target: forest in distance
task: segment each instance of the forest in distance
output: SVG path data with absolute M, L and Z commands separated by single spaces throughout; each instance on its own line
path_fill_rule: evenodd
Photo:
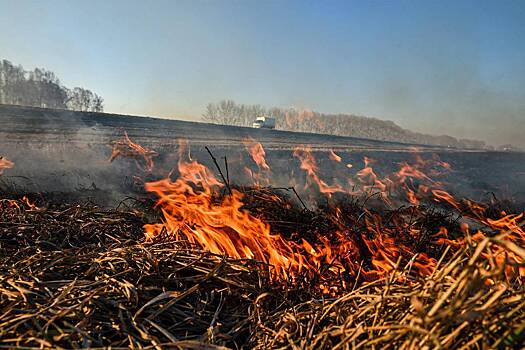
M 205 122 L 228 125 L 243 126 L 251 126 L 256 116 L 267 115 L 276 118 L 276 129 L 290 131 L 315 133 L 342 136 L 346 136 L 404 143 L 434 145 L 455 148 L 481 149 L 494 150 L 493 146 L 487 144 L 483 141 L 466 139 L 460 139 L 446 135 L 432 135 L 414 132 L 403 128 L 391 121 L 350 114 L 329 114 L 306 110 L 301 110 L 294 108 L 281 108 L 277 107 L 269 108 L 258 105 L 238 104 L 231 100 L 221 100 L 223 101 L 208 104 L 202 118 Z M 507 151 L 519 151 L 516 147 L 509 144 L 498 147 L 498 150 Z
M 103 98 L 90 90 L 80 87 L 68 88 L 63 85 L 55 73 L 51 71 L 41 68 L 36 68 L 33 70 L 25 70 L 23 66 L 14 64 L 6 59 L 0 60 L 0 104 L 7 104 L 46 108 L 75 110 L 79 111 L 100 112 L 104 112 L 104 102 Z

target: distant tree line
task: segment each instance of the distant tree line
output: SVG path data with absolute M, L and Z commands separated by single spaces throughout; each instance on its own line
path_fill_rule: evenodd
M 387 141 L 444 146 L 458 148 L 472 148 L 476 149 L 491 148 L 482 141 L 465 139 L 458 139 L 446 135 L 436 136 L 419 133 L 404 129 L 392 122 L 379 119 L 348 114 L 328 114 L 311 111 L 303 111 L 292 108 L 267 108 L 257 105 L 238 104 L 230 100 L 224 100 L 217 103 L 208 104 L 201 120 L 211 123 L 241 126 L 251 126 L 257 116 L 268 115 L 276 118 L 276 129 L 284 130 L 366 138 Z
M 27 71 L 20 65 L 15 65 L 7 60 L 0 60 L 0 104 L 8 104 L 48 108 L 65 109 L 81 111 L 103 112 L 104 106 L 104 102 L 102 97 L 87 89 L 77 87 L 70 89 L 62 85 L 57 76 L 52 72 L 44 69 L 36 68 L 32 71 Z

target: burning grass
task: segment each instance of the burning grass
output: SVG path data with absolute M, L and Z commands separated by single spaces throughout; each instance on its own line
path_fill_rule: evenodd
M 380 275 L 366 276 L 365 271 L 372 266 L 372 256 L 361 256 L 355 277 L 345 281 L 344 277 L 321 280 L 326 264 L 317 265 L 319 280 L 291 278 L 280 280 L 273 278 L 270 266 L 251 259 L 235 259 L 207 252 L 185 241 L 175 241 L 165 232 L 148 241 L 144 239 L 143 224 L 157 221 L 157 213 L 146 204 L 107 211 L 88 204 L 76 205 L 34 204 L 26 198 L 18 200 L 2 199 L 0 206 L 0 345 L 4 347 L 78 347 L 214 349 L 219 348 L 304 348 L 315 349 L 377 347 L 395 348 L 484 347 L 518 347 L 525 339 L 525 294 L 522 277 L 516 272 L 525 260 L 525 251 L 508 238 L 508 232 L 499 231 L 461 246 L 448 245 L 436 246 L 430 239 L 404 243 L 437 259 L 437 264 L 428 275 L 416 273 L 415 258 L 399 255 L 392 268 Z M 306 237 L 318 237 L 320 232 L 333 232 L 334 222 L 328 207 L 313 211 L 307 211 L 291 202 L 280 190 L 241 189 L 247 209 L 293 240 L 292 233 L 304 228 Z M 362 202 L 353 199 L 346 202 L 341 215 L 361 227 L 365 233 L 365 222 L 379 216 L 386 227 L 403 227 L 403 223 L 410 222 L 429 233 L 444 225 L 452 232 L 462 233 L 456 218 L 431 207 L 417 207 L 391 211 L 366 209 Z M 498 214 L 502 210 L 493 206 L 491 210 Z M 497 258 L 502 252 L 506 259 Z
M 143 183 L 149 197 L 107 211 L 88 203 L 72 204 L 41 199 L 0 197 L 0 347 L 51 348 L 154 348 L 203 349 L 242 348 L 339 349 L 362 348 L 514 348 L 525 343 L 525 238 L 523 214 L 513 214 L 507 203 L 495 201 L 487 204 L 454 198 L 435 177 L 451 167 L 435 158 L 425 160 L 417 154 L 415 164 L 401 163 L 399 171 L 382 178 L 375 172 L 370 158 L 347 184 L 328 183 L 319 176 L 317 162 L 307 148 L 293 152 L 306 174 L 305 189 L 311 189 L 320 203 L 303 202 L 295 188 L 266 188 L 271 172 L 261 145 L 250 139 L 245 144 L 259 171 L 245 170 L 255 181 L 255 186 L 241 187 L 230 184 L 226 158 L 224 172 L 208 148 L 222 180 L 218 180 L 211 170 L 191 158 L 181 142 L 178 165 L 166 178 Z M 114 144 L 111 162 L 121 155 L 133 159 L 140 170 L 153 177 L 155 152 L 135 144 L 127 137 Z M 332 151 L 328 157 L 339 164 L 342 159 Z M 14 164 L 4 162 L 5 170 Z

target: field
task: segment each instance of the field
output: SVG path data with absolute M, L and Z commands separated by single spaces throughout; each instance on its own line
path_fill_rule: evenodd
M 525 237 L 523 217 L 525 162 L 524 154 L 461 150 L 307 134 L 239 128 L 145 118 L 0 106 L 0 154 L 11 161 L 0 163 L 0 323 L 0 345 L 9 348 L 153 348 L 204 349 L 245 348 L 336 349 L 371 348 L 519 348 L 525 342 Z
M 243 169 L 248 158 L 242 141 L 248 137 L 260 142 L 265 149 L 268 162 L 272 167 L 271 185 L 284 187 L 290 182 L 291 173 L 299 171 L 299 163 L 293 160 L 292 152 L 295 147 L 309 147 L 315 155 L 323 178 L 346 177 L 345 165 L 350 163 L 355 165 L 354 169 L 361 167 L 365 156 L 375 160 L 376 167 L 385 173 L 391 172 L 400 162 L 412 159 L 413 148 L 424 154 L 436 154 L 453 167 L 450 182 L 455 183 L 459 195 L 473 197 L 481 200 L 490 192 L 525 203 L 525 153 L 488 152 L 473 150 L 463 150 L 385 142 L 353 138 L 223 126 L 199 123 L 96 113 L 82 113 L 0 105 L 0 152 L 12 159 L 18 166 L 4 176 L 4 181 L 15 182 L 17 187 L 28 192 L 67 192 L 77 196 L 94 196 L 93 186 L 103 193 L 102 198 L 118 198 L 130 193 L 129 181 L 133 170 L 121 162 L 111 163 L 107 161 L 111 154 L 111 143 L 121 138 L 125 132 L 138 144 L 154 149 L 159 155 L 156 160 L 157 165 L 169 169 L 174 166 L 173 156 L 178 147 L 178 140 L 185 139 L 189 141 L 193 159 L 213 168 L 212 160 L 203 147 L 207 146 L 219 157 L 227 157 L 231 168 L 232 182 L 239 184 L 247 183 Z M 328 156 L 331 149 L 343 159 L 341 169 L 335 169 Z

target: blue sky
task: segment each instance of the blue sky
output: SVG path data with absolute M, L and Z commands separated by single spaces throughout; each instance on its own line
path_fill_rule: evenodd
M 436 134 L 446 133 L 461 138 L 479 138 L 494 144 L 511 143 L 525 146 L 525 1 L 233 1 L 122 1 L 0 0 L 0 56 L 31 69 L 37 66 L 54 71 L 67 86 L 85 86 L 103 96 L 109 112 L 191 119 L 198 119 L 207 103 L 229 98 L 241 103 L 254 103 L 270 106 L 307 108 L 328 113 L 351 113 L 391 120 L 412 130 Z

